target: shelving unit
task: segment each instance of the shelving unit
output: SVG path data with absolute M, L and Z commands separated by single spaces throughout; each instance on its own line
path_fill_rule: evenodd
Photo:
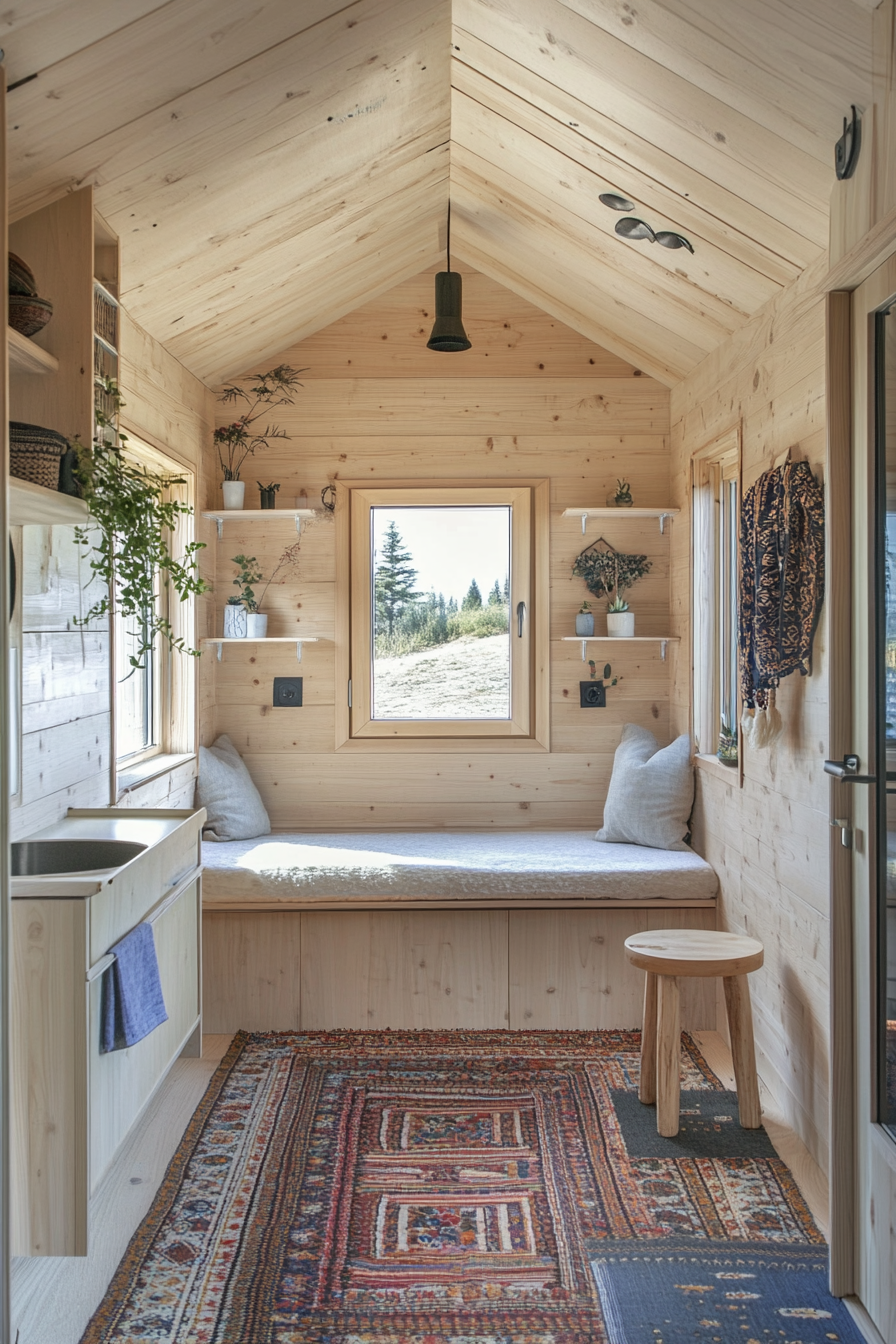
M 82 500 L 12 476 L 9 480 L 9 521 L 11 525 L 39 524 L 44 525 L 84 525 L 88 517 L 87 504 Z
M 220 637 L 216 638 L 205 638 L 200 641 L 200 645 L 217 645 L 217 660 L 222 662 L 223 654 L 223 645 L 228 644 L 246 645 L 251 644 L 295 644 L 297 661 L 302 662 L 302 643 L 314 643 L 323 642 L 321 637 L 304 636 L 300 638 L 293 637 L 235 638 Z
M 10 372 L 14 374 L 49 375 L 58 372 L 59 363 L 56 357 L 8 325 L 8 356 Z
M 582 660 L 586 661 L 586 648 L 589 643 L 601 643 L 624 644 L 641 643 L 660 644 L 661 659 L 665 661 L 667 644 L 680 642 L 679 637 L 675 636 L 634 636 L 626 637 L 605 635 L 607 636 L 594 636 L 582 638 L 581 636 L 569 636 L 561 637 L 561 642 L 567 642 L 580 643 L 582 647 Z
M 297 533 L 301 533 L 303 520 L 311 520 L 321 512 L 320 510 L 299 508 L 287 509 L 268 509 L 220 510 L 203 511 L 201 517 L 216 521 L 217 535 L 220 540 L 223 536 L 223 524 L 225 520 L 239 520 L 247 522 L 288 518 L 294 518 Z
M 581 517 L 582 535 L 585 535 L 588 518 L 613 518 L 620 521 L 636 518 L 658 518 L 661 535 L 665 531 L 665 520 L 674 518 L 680 513 L 680 509 L 667 507 L 661 508 L 638 508 L 598 507 L 588 508 L 576 507 L 563 510 L 563 517 Z

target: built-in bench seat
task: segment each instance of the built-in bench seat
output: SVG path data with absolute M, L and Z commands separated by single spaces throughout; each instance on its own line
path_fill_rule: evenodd
M 420 833 L 280 833 L 250 841 L 203 844 L 204 1031 L 255 1029 L 550 1027 L 567 1029 L 640 1026 L 642 981 L 623 955 L 624 938 L 650 928 L 716 928 L 717 878 L 710 866 L 690 850 L 678 852 L 596 842 L 591 831 Z M 713 983 L 689 982 L 683 998 L 683 1019 L 690 1030 L 717 1026 Z
M 595 841 L 592 830 L 556 832 L 454 832 L 342 834 L 282 833 L 248 841 L 203 844 L 204 907 L 209 910 L 375 908 L 403 905 L 434 908 L 470 905 L 488 908 L 539 904 L 580 906 L 598 903 L 654 902 L 679 905 L 713 902 L 719 885 L 713 868 L 692 851 L 671 851 Z

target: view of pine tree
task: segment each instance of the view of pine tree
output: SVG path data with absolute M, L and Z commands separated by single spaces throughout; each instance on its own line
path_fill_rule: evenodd
M 498 580 L 496 580 L 488 597 L 488 605 L 493 606 L 503 605 L 506 599 L 505 598 Z
M 413 586 L 417 576 L 410 553 L 404 549 L 404 544 L 394 520 L 389 522 L 383 543 L 380 561 L 375 573 L 375 592 L 376 622 L 378 627 L 385 628 L 391 640 L 396 622 L 405 608 L 419 599 L 421 595 Z
M 481 593 L 475 578 L 471 582 L 470 586 L 461 604 L 461 610 L 465 611 L 469 611 L 481 609 L 483 605 Z

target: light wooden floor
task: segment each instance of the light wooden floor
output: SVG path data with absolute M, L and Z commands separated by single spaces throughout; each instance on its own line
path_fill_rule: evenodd
M 224 1036 L 205 1036 L 202 1059 L 179 1060 L 104 1180 L 91 1209 L 90 1255 L 85 1258 L 12 1260 L 12 1338 L 15 1344 L 77 1344 L 87 1323 L 99 1303 L 130 1238 L 146 1212 L 182 1134 L 231 1038 Z M 826 1178 L 796 1135 L 777 1118 L 771 1096 L 762 1088 L 763 1121 L 776 1150 L 790 1168 L 819 1226 L 827 1233 L 828 1195 Z M 728 1087 L 734 1084 L 730 1054 L 722 1036 L 712 1031 L 695 1034 L 709 1065 Z

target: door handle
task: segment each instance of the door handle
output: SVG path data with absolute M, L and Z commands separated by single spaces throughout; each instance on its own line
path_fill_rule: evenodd
M 522 638 L 523 630 L 523 623 L 526 613 L 526 604 L 524 601 L 520 601 L 517 605 L 516 610 L 518 626 L 518 637 Z
M 846 754 L 842 761 L 824 760 L 824 771 L 844 783 L 876 783 L 876 776 L 859 774 L 860 758 L 854 754 Z

